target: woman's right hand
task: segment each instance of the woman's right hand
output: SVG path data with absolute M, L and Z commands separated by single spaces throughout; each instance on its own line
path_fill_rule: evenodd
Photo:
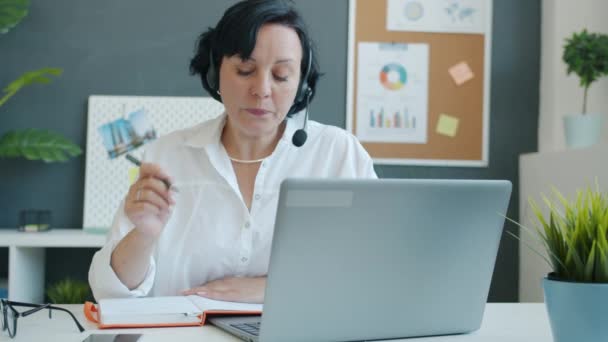
M 170 216 L 172 208 L 175 203 L 172 197 L 171 190 L 166 187 L 165 182 L 171 184 L 172 180 L 158 165 L 150 163 L 142 163 L 140 167 L 138 180 L 132 184 L 127 195 L 125 203 L 125 212 L 130 221 L 134 224 L 136 229 L 147 237 L 155 239 L 159 237 Z

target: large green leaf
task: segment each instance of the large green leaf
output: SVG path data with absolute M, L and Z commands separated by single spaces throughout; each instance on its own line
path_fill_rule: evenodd
M 64 137 L 56 133 L 46 130 L 29 129 L 18 131 L 10 131 L 0 138 L 0 157 L 5 158 L 15 158 L 22 157 L 31 160 L 42 160 L 46 162 L 62 162 L 66 161 L 70 158 L 82 154 L 81 148 Z
M 28 12 L 29 4 L 29 0 L 0 0 L 0 33 L 6 33 L 20 22 L 27 16 Z
M 4 95 L 0 100 L 0 106 L 2 106 L 7 100 L 18 92 L 22 88 L 29 85 L 34 84 L 47 84 L 51 82 L 51 78 L 48 76 L 60 76 L 63 70 L 59 68 L 42 68 L 37 70 L 27 72 L 23 74 L 18 78 L 11 82 L 8 86 L 3 89 Z

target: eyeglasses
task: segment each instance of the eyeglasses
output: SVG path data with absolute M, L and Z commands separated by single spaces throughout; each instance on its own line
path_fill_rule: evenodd
M 8 330 L 9 337 L 12 338 L 16 335 L 17 325 L 17 321 L 19 317 L 26 317 L 43 309 L 49 309 L 49 319 L 52 318 L 52 310 L 57 310 L 66 312 L 72 317 L 80 332 L 84 332 L 84 329 L 73 314 L 69 310 L 51 305 L 52 304 L 34 304 L 9 301 L 5 299 L 0 299 L 0 310 L 2 315 L 0 318 L 2 331 Z M 26 307 L 33 308 L 23 312 L 19 312 L 13 307 Z

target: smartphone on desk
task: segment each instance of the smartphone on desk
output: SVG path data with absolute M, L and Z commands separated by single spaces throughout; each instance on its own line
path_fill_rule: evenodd
M 81 342 L 136 342 L 141 338 L 142 334 L 91 334 L 85 339 Z

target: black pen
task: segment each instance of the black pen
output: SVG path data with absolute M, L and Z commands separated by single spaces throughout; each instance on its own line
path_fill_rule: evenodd
M 141 166 L 141 161 L 135 157 L 127 153 L 125 156 L 127 160 L 128 160 L 134 164 L 139 167 Z M 168 180 L 164 179 L 161 179 L 161 180 L 169 190 L 174 190 L 172 191 L 178 192 L 178 190 L 174 185 L 173 188 L 171 184 Z

